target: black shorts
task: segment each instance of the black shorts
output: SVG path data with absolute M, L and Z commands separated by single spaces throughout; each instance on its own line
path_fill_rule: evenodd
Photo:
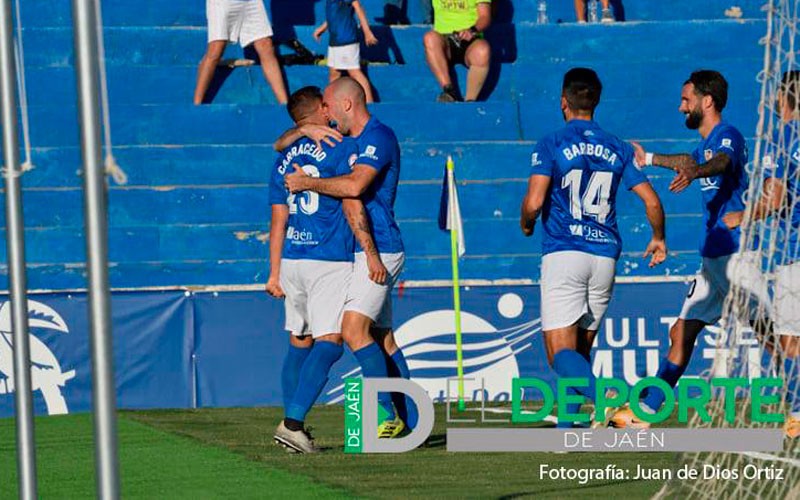
M 446 36 L 450 52 L 450 62 L 453 64 L 465 64 L 465 58 L 466 52 L 469 46 L 476 41 L 483 37 L 477 36 L 474 37 L 469 41 L 458 40 L 456 32 Z

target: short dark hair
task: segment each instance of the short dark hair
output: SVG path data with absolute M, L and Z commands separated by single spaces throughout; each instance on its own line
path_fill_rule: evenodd
M 323 96 L 320 88 L 316 86 L 306 86 L 294 92 L 289 98 L 287 105 L 288 112 L 292 120 L 296 123 L 306 118 L 317 110 L 317 108 L 322 100 Z
M 602 90 L 602 85 L 598 76 L 594 70 L 587 68 L 571 68 L 564 76 L 562 88 L 562 95 L 566 98 L 569 108 L 574 111 L 584 111 L 593 112 L 599 103 Z
M 795 112 L 800 111 L 798 104 L 800 104 L 800 70 L 791 70 L 785 72 L 782 76 L 780 89 L 781 93 L 785 96 L 787 104 L 791 110 Z
M 717 111 L 720 112 L 724 109 L 727 103 L 728 93 L 728 83 L 720 72 L 713 70 L 699 70 L 692 73 L 689 78 L 684 84 L 693 84 L 695 92 L 701 96 L 710 96 Z

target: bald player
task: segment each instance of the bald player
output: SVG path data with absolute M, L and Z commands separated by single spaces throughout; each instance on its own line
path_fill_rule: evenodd
M 346 77 L 329 84 L 325 91 L 322 105 L 340 133 L 355 139 L 359 151 L 350 174 L 326 178 L 312 178 L 299 168 L 285 176 L 286 187 L 293 193 L 309 191 L 340 198 L 361 198 L 366 212 L 369 227 L 362 228 L 372 233 L 374 245 L 363 246 L 356 228 L 357 245 L 353 273 L 347 296 L 342 326 L 343 338 L 358 360 L 364 377 L 379 378 L 396 375 L 407 379 L 410 375 L 406 361 L 393 336 L 391 291 L 402 269 L 404 261 L 404 248 L 399 227 L 395 219 L 394 206 L 400 172 L 400 147 L 394 132 L 368 113 L 364 89 L 354 80 Z M 416 422 L 415 408 L 402 397 L 396 397 L 394 405 L 390 394 L 380 394 L 379 402 L 387 414 L 379 425 L 378 437 L 391 438 L 398 436 L 406 426 L 413 427 Z M 277 147 L 302 135 L 298 128 L 287 132 L 277 143 Z

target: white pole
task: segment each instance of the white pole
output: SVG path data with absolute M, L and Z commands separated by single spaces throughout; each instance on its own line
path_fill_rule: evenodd
M 19 160 L 19 146 L 18 139 L 15 61 L 13 47 L 12 9 L 10 0 L 4 0 L 0 9 L 0 100 L 2 104 L 2 125 L 3 163 L 5 167 L 7 246 L 12 317 L 17 444 L 17 458 L 19 497 L 26 500 L 37 498 L 36 466 L 30 357 L 24 236 L 24 227 L 20 178 L 22 171 Z
M 108 267 L 106 178 L 102 161 L 99 95 L 99 71 L 97 37 L 97 15 L 95 2 L 91 0 L 72 0 L 81 147 L 83 163 L 85 199 L 84 210 L 86 225 L 91 340 L 92 344 L 93 399 L 97 493 L 99 499 L 106 500 L 119 498 L 119 484 L 116 421 L 116 401 L 111 330 Z

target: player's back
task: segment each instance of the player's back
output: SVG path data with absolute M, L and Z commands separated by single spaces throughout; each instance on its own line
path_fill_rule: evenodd
M 628 189 L 648 180 L 633 164 L 633 150 L 630 145 L 602 129 L 592 120 L 570 120 L 564 128 L 545 137 L 537 144 L 531 159 L 531 175 L 547 175 L 551 177 L 550 191 L 542 209 L 542 218 L 544 227 L 543 254 L 561 251 L 577 251 L 617 259 L 621 251 L 621 240 L 616 220 L 616 194 L 621 183 Z
M 357 151 L 355 141 L 346 138 L 334 147 L 323 144 L 320 149 L 311 139 L 301 138 L 281 152 L 276 162 L 271 180 L 270 197 L 270 204 L 287 204 L 289 209 L 289 217 L 283 253 L 283 258 L 334 261 L 351 261 L 354 247 L 354 238 L 342 211 L 340 199 L 309 191 L 293 194 L 288 192 L 284 184 L 284 176 L 294 171 L 294 165 L 299 165 L 308 176 L 325 178 L 349 174 Z

